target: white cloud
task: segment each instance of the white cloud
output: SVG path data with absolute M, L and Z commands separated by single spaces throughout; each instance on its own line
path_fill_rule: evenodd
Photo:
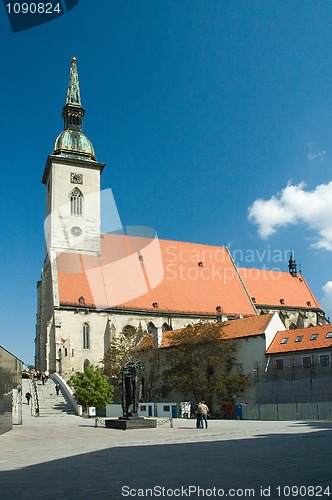
M 265 239 L 276 232 L 281 227 L 302 223 L 306 224 L 308 228 L 316 232 L 317 240 L 312 246 L 332 251 L 332 181 L 331 183 L 318 185 L 314 190 L 306 191 L 303 183 L 296 185 L 289 184 L 279 193 L 268 200 L 258 199 L 249 207 L 249 219 L 254 223 L 258 225 L 258 232 L 262 239 Z
M 321 152 L 313 153 L 308 153 L 308 155 L 307 156 L 309 161 L 315 160 L 316 159 L 323 160 L 326 154 L 326 151 L 319 151 Z
M 322 288 L 322 289 L 324 293 L 323 297 L 320 300 L 321 305 L 327 316 L 332 317 L 332 281 L 328 281 Z

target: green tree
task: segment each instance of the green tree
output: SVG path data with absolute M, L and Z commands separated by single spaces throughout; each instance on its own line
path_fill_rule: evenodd
M 125 329 L 112 339 L 111 344 L 103 359 L 104 369 L 104 373 L 108 375 L 111 379 L 117 382 L 121 381 L 121 370 L 125 363 L 136 360 L 139 346 L 147 333 L 140 328 L 136 328 L 128 325 Z
M 109 383 L 108 377 L 104 375 L 102 369 L 91 364 L 90 366 L 86 367 L 84 372 L 74 375 L 69 379 L 68 383 L 73 389 L 74 396 L 84 408 L 91 406 L 95 406 L 97 408 L 104 408 L 107 404 L 112 402 L 114 388 Z
M 169 347 L 164 349 L 164 361 L 167 367 L 163 372 L 164 388 L 165 393 L 174 388 L 186 396 L 193 396 L 197 401 L 205 400 L 210 408 L 216 403 L 232 400 L 233 396 L 246 386 L 246 377 L 237 373 L 231 373 L 231 368 L 234 361 L 234 355 L 236 351 L 236 343 L 232 340 L 226 339 L 220 323 L 205 323 L 201 322 L 173 332 L 169 332 Z
M 138 359 L 142 362 L 144 369 L 143 380 L 144 378 L 144 390 L 141 398 L 146 401 L 155 398 L 158 392 L 158 358 L 159 354 L 157 349 L 153 345 L 153 336 L 145 331 L 141 328 L 136 328 L 132 326 L 128 326 L 113 339 L 110 346 L 103 359 L 104 369 L 104 373 L 109 376 L 110 381 L 114 386 L 114 401 L 121 401 L 122 379 L 121 368 L 128 362 Z

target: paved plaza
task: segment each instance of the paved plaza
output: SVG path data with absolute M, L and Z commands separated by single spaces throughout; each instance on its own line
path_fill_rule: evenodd
M 25 499 L 112 499 L 133 498 L 260 498 L 315 498 L 326 499 L 332 496 L 331 454 L 332 444 L 332 422 L 209 421 L 209 429 L 196 429 L 194 420 L 175 419 L 173 429 L 167 422 L 156 429 L 132 430 L 125 431 L 95 427 L 95 420 L 68 415 L 57 417 L 33 417 L 29 405 L 24 404 L 23 425 L 15 425 L 13 430 L 0 436 L 0 498 L 6 500 Z

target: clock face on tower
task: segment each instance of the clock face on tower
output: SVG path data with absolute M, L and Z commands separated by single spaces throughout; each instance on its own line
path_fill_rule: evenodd
M 83 174 L 81 173 L 71 173 L 70 180 L 71 178 L 71 183 L 79 184 L 83 184 Z

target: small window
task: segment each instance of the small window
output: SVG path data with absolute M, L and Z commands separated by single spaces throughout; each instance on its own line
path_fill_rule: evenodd
M 311 341 L 317 340 L 318 336 L 318 334 L 312 334 L 310 338 Z
M 84 323 L 83 328 L 83 349 L 90 349 L 90 328 L 88 323 Z
M 288 342 L 289 338 L 287 337 L 286 337 L 282 339 L 280 343 L 282 344 L 286 344 Z
M 331 332 L 327 332 L 326 337 L 327 338 L 332 338 L 332 330 Z
M 275 366 L 276 370 L 283 370 L 284 368 L 284 360 L 282 359 L 276 359 L 275 362 Z
M 296 337 L 295 342 L 301 342 L 303 339 L 303 335 L 298 336 Z
M 126 325 L 126 327 L 125 325 L 122 331 L 123 334 L 130 336 L 130 335 L 134 335 L 136 332 L 136 330 L 134 326 L 130 325 Z
M 140 411 L 144 411 L 145 413 L 146 409 L 146 405 L 141 405 L 140 407 Z
M 168 412 L 170 411 L 170 406 L 168 405 L 164 405 L 163 407 L 163 411 Z
M 158 330 L 152 322 L 149 322 L 147 326 L 147 329 L 148 333 L 153 334 L 155 334 L 155 336 L 158 332 Z
M 320 366 L 323 367 L 330 366 L 330 355 L 328 354 L 324 355 L 320 355 Z
M 310 368 L 312 364 L 311 356 L 306 356 L 302 358 L 302 362 L 303 368 Z

